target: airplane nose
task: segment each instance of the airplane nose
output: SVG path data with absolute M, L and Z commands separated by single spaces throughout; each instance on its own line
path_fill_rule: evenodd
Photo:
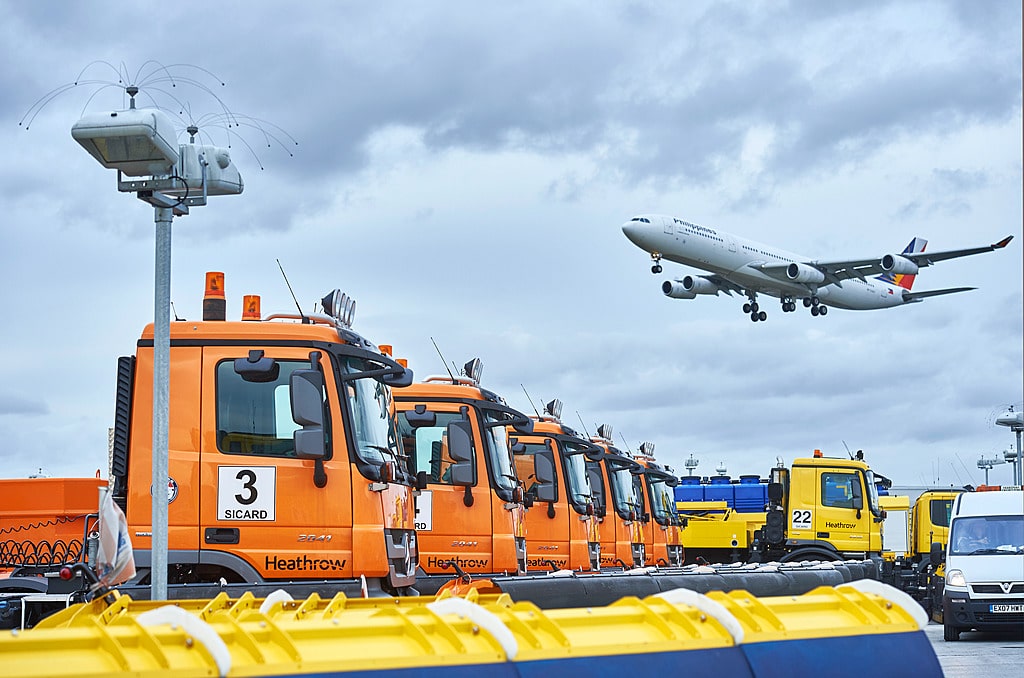
M 621 228 L 626 237 L 635 244 L 639 244 L 640 232 L 641 231 L 639 222 L 634 221 L 624 222 Z
M 630 221 L 623 224 L 621 228 L 623 232 L 630 241 L 640 248 L 646 248 L 646 243 L 647 237 L 645 226 L 647 225 L 637 221 Z

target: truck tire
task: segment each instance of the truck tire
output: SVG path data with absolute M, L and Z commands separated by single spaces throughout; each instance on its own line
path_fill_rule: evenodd
M 945 621 L 943 625 L 944 635 L 944 641 L 951 642 L 959 641 L 960 638 L 961 628 Z

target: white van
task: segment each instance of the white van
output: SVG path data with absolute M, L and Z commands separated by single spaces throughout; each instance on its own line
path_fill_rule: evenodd
M 1024 491 L 1006 490 L 962 493 L 955 499 L 952 509 L 949 540 L 946 555 L 943 600 L 944 637 L 947 642 L 959 640 L 960 632 L 970 630 L 1024 630 Z

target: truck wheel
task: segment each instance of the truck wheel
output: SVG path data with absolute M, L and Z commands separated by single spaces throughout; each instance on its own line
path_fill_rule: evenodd
M 944 641 L 950 642 L 959 641 L 961 630 L 960 628 L 945 621 L 943 625 L 944 633 Z

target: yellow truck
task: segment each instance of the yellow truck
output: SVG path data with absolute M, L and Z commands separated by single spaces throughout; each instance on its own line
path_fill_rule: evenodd
M 767 483 L 757 482 L 753 488 L 763 493 L 763 507 L 741 507 L 734 500 L 711 493 L 722 483 L 710 482 L 697 487 L 705 491 L 699 500 L 685 477 L 676 489 L 677 508 L 685 521 L 683 539 L 688 561 L 729 562 L 881 560 L 882 545 L 881 524 L 885 515 L 880 505 L 874 474 L 863 459 L 825 458 L 817 449 L 813 457 L 795 459 L 790 468 L 779 466 L 772 469 Z M 729 482 L 734 495 L 745 486 Z

